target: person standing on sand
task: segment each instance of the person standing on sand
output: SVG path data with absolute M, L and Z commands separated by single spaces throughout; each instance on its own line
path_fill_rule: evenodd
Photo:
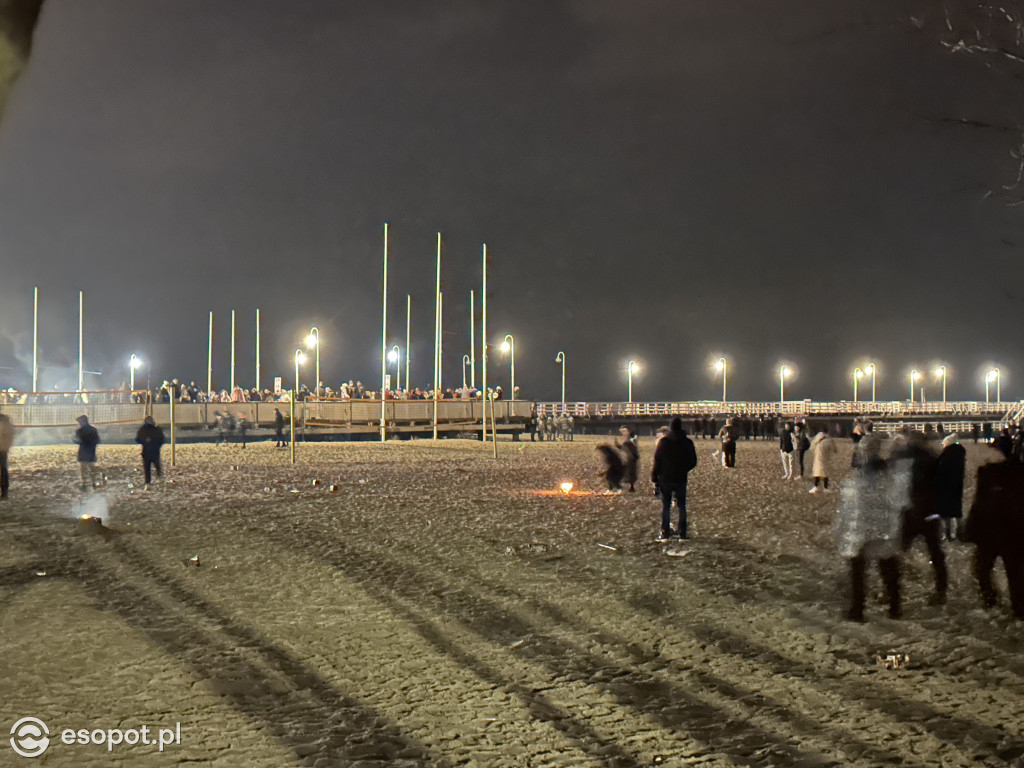
M 794 426 L 792 439 L 793 445 L 793 458 L 794 468 L 798 470 L 797 479 L 802 479 L 804 475 L 804 459 L 806 451 L 810 448 L 810 442 L 807 435 L 808 429 L 806 423 L 802 421 L 797 421 Z
M 721 444 L 722 466 L 728 468 L 735 468 L 736 450 L 737 439 L 739 431 L 733 418 L 728 418 L 718 434 Z
M 77 459 L 79 463 L 82 491 L 88 486 L 94 488 L 97 484 L 96 478 L 98 473 L 96 465 L 97 458 L 96 453 L 97 446 L 100 442 L 100 435 L 94 426 L 90 424 L 87 415 L 77 417 L 79 427 L 74 434 L 74 442 L 78 444 Z
M 625 470 L 624 481 L 629 483 L 629 491 L 634 493 L 638 475 L 638 467 L 640 455 L 637 443 L 637 437 L 628 427 L 620 427 L 620 433 L 625 440 L 621 443 L 616 443 L 616 447 L 622 451 L 625 465 Z
M 827 492 L 829 485 L 830 466 L 838 447 L 826 432 L 818 432 L 811 444 L 811 449 L 814 453 L 812 468 L 812 473 L 815 485 L 810 489 L 810 493 L 817 493 L 820 485 L 822 490 Z
M 285 447 L 285 441 L 283 433 L 285 424 L 285 419 L 279 408 L 274 408 L 274 423 L 276 443 L 275 447 Z
M 943 523 L 945 537 L 946 541 L 952 541 L 962 537 L 961 525 L 963 516 L 962 505 L 966 457 L 966 450 L 959 444 L 957 434 L 953 433 L 943 438 L 942 449 L 935 466 L 935 477 L 937 497 L 937 511 Z
M 14 428 L 11 419 L 5 414 L 0 414 L 0 500 L 4 500 L 8 498 L 9 484 L 9 474 L 8 463 L 9 453 L 14 441 Z
M 792 424 L 787 422 L 784 426 L 779 439 L 780 454 L 783 470 L 783 480 L 792 480 L 793 464 L 794 437 Z
M 145 486 L 148 488 L 152 481 L 152 469 L 155 468 L 157 477 L 162 477 L 162 469 L 160 452 L 165 440 L 164 432 L 156 425 L 152 416 L 147 416 L 137 433 L 135 439 L 136 443 L 141 444 L 141 455 L 143 463 Z
M 682 426 L 681 418 L 677 416 L 672 419 L 668 433 L 660 439 L 654 453 L 651 477 L 652 482 L 657 486 L 662 503 L 661 531 L 658 540 L 667 541 L 674 533 L 671 527 L 671 506 L 674 495 L 679 514 L 679 524 L 676 532 L 682 540 L 687 538 L 687 521 L 686 498 L 688 473 L 696 466 L 697 460 L 695 448 Z

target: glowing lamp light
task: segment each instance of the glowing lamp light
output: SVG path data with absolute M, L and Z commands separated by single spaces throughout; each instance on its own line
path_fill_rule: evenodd
M 395 363 L 398 359 L 398 352 L 393 349 L 388 352 L 387 358 L 390 363 Z
M 567 494 L 571 493 L 574 486 L 573 482 L 562 482 L 559 487 L 563 493 Z
M 310 333 L 307 337 L 305 342 L 308 348 L 313 348 L 318 345 L 318 334 Z
M 298 351 L 295 357 L 296 363 L 300 365 L 304 364 L 306 362 L 306 358 L 304 354 Z
M 632 360 L 629 364 L 629 372 L 636 374 L 639 370 L 639 364 Z
M 510 344 L 507 340 L 502 342 L 501 347 L 502 352 L 506 353 L 510 351 Z
M 995 381 L 997 377 L 997 373 L 993 370 L 987 372 L 986 376 L 986 380 L 990 382 Z
M 130 359 L 130 366 L 133 370 L 138 368 L 143 364 L 140 358 L 133 354 Z

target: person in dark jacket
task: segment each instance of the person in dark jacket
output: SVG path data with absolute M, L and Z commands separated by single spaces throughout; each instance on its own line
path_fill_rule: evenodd
M 780 455 L 783 471 L 783 480 L 789 480 L 793 478 L 794 433 L 792 424 L 786 422 L 780 435 L 779 441 Z
M 600 444 L 595 449 L 602 461 L 603 467 L 599 474 L 604 477 L 608 485 L 607 493 L 621 493 L 621 483 L 625 473 L 625 467 L 619 454 L 612 446 L 605 444 Z
M 652 482 L 657 486 L 662 502 L 662 511 L 660 540 L 668 540 L 673 534 L 671 523 L 671 507 L 674 495 L 679 512 L 679 522 L 677 533 L 681 539 L 687 539 L 687 524 L 686 495 L 688 474 L 697 464 L 696 452 L 692 441 L 687 437 L 680 418 L 676 416 L 671 422 L 668 433 L 658 443 L 654 453 L 651 477 Z
M 967 520 L 964 539 L 976 545 L 974 568 L 984 606 L 988 609 L 996 605 L 998 595 L 992 583 L 992 573 L 997 558 L 1002 558 L 1006 574 L 1013 612 L 1018 619 L 1024 619 L 1024 516 L 1020 502 L 1024 495 L 1024 467 L 1007 461 L 981 466 L 978 471 L 976 495 Z
M 963 515 L 962 506 L 966 457 L 966 451 L 959 443 L 955 434 L 950 434 L 943 439 L 941 452 L 935 465 L 935 476 L 937 499 L 937 511 L 943 523 L 946 541 L 952 541 L 963 536 L 960 528 Z
M 911 431 L 904 436 L 903 445 L 895 444 L 890 455 L 891 463 L 909 462 L 910 479 L 910 493 L 909 506 L 905 507 L 902 531 L 903 550 L 908 551 L 918 535 L 924 538 L 935 574 L 935 591 L 930 600 L 932 605 L 945 604 L 948 581 L 948 575 L 945 556 L 941 544 L 940 527 L 935 478 L 936 456 L 921 432 Z
M 156 425 L 152 416 L 147 416 L 136 434 L 135 442 L 141 445 L 141 455 L 143 463 L 145 485 L 149 486 L 152 480 L 152 469 L 155 468 L 157 477 L 162 477 L 162 469 L 160 452 L 165 440 L 164 432 Z
M 625 466 L 625 472 L 624 481 L 629 483 L 629 491 L 634 493 L 636 484 L 638 478 L 639 450 L 637 444 L 637 437 L 628 427 L 621 427 L 620 432 L 624 439 L 622 443 L 616 443 L 616 447 L 622 452 Z
M 77 417 L 79 427 L 74 434 L 74 442 L 78 444 L 77 459 L 79 463 L 81 482 L 81 486 L 83 490 L 87 487 L 95 487 L 97 483 L 98 470 L 96 466 L 96 450 L 100 440 L 99 434 L 95 427 L 90 424 L 87 415 Z
M 10 418 L 5 414 L 0 414 L 0 499 L 7 499 L 8 495 L 9 487 L 8 456 L 14 441 L 14 427 Z
M 276 442 L 275 447 L 285 447 L 285 439 L 283 434 L 285 423 L 285 419 L 279 408 L 275 408 L 274 414 L 274 423 Z

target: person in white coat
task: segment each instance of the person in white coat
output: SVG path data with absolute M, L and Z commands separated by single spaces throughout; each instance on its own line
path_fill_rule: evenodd
M 835 441 L 824 432 L 819 432 L 813 439 L 810 449 L 813 453 L 812 473 L 814 484 L 809 493 L 817 493 L 821 490 L 829 490 L 829 480 L 830 468 L 833 463 L 837 448 Z

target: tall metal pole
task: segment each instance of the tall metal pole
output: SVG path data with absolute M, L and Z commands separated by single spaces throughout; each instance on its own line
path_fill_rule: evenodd
M 487 247 L 485 242 L 482 247 L 482 290 L 481 294 L 482 306 L 482 330 L 481 353 L 482 375 L 481 391 L 482 395 L 482 438 L 486 442 L 487 433 L 486 429 L 487 421 L 487 407 L 489 398 L 487 394 Z
M 722 401 L 723 403 L 727 402 L 727 386 L 728 364 L 726 358 L 722 357 L 719 362 L 723 376 L 723 390 Z
M 175 420 L 175 402 L 176 398 L 172 390 L 172 395 L 169 402 L 170 439 L 171 467 L 175 466 L 176 460 L 176 438 L 175 429 L 176 425 Z
M 785 376 L 788 373 L 788 369 L 785 365 L 780 368 L 780 405 L 785 402 L 784 389 Z
M 256 307 L 256 323 L 255 346 L 255 388 L 259 393 L 260 389 L 260 309 Z
M 470 377 L 469 384 L 471 388 L 475 386 L 475 364 L 476 360 L 475 347 L 475 298 L 474 291 L 470 290 L 470 353 L 469 357 L 470 367 Z
M 207 388 L 207 396 L 212 390 L 212 369 L 213 347 L 213 332 L 214 318 L 213 311 L 209 311 L 208 353 L 208 365 Z
M 556 356 L 555 361 L 557 363 L 561 362 L 561 403 L 563 407 L 563 413 L 566 400 L 565 399 L 566 364 L 565 355 L 563 351 L 559 351 Z
M 440 382 L 440 358 L 441 352 L 440 348 L 441 334 L 441 290 L 440 286 L 441 272 L 442 242 L 441 233 L 438 231 L 436 245 L 436 274 L 435 297 L 435 334 L 434 345 L 433 430 L 432 435 L 434 440 L 438 440 L 438 402 Z
M 235 359 L 236 335 L 235 314 L 235 310 L 231 309 L 231 337 L 230 360 L 230 392 L 233 392 L 235 385 Z
M 84 296 L 82 290 L 79 293 L 79 361 L 78 384 L 78 391 L 84 390 Z
M 507 334 L 503 341 L 503 348 L 507 343 L 510 353 L 510 400 L 514 402 L 516 398 L 515 377 L 515 353 L 514 338 L 511 334 Z
M 34 294 L 33 323 L 33 356 L 32 379 L 32 390 L 34 394 L 38 389 L 38 287 L 34 287 Z
M 406 328 L 405 366 L 405 383 L 407 392 L 410 388 L 409 365 L 410 358 L 411 318 L 411 295 L 407 295 L 407 310 L 406 315 L 407 319 Z
M 290 433 L 290 463 L 294 464 L 296 462 L 295 449 L 295 403 L 297 396 L 297 390 L 294 390 L 290 398 L 289 409 Z
M 381 382 L 380 393 L 381 401 L 380 434 L 381 443 L 386 441 L 386 403 L 385 399 L 386 379 L 387 333 L 387 290 L 388 268 L 388 223 L 384 222 L 384 231 L 383 271 L 382 288 L 382 336 L 381 359 Z

